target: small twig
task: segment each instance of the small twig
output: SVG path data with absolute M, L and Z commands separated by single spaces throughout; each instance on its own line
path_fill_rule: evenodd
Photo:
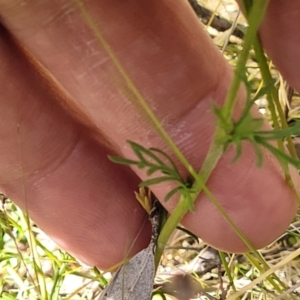
M 224 300 L 226 300 L 227 296 L 228 293 L 231 286 L 232 286 L 232 282 L 228 283 L 225 289 L 224 288 L 224 283 L 222 273 L 222 267 L 221 262 L 218 266 L 218 275 L 220 282 L 221 298 L 219 299 Z
M 213 12 L 199 4 L 197 0 L 188 0 L 191 6 L 203 24 L 207 25 L 213 14 Z M 210 26 L 218 30 L 218 31 L 223 32 L 231 28 L 232 28 L 232 23 L 227 20 L 224 18 L 217 15 L 215 15 L 212 22 L 211 22 Z M 243 39 L 244 35 L 244 31 L 246 27 L 238 23 L 236 27 L 231 34 L 237 37 Z

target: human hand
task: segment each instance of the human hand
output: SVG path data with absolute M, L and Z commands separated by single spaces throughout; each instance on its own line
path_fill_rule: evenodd
M 146 214 L 135 199 L 133 192 L 145 174 L 140 170 L 133 171 L 109 162 L 106 155 L 114 152 L 123 157 L 134 157 L 125 140 L 132 140 L 146 147 L 157 147 L 173 155 L 141 113 L 126 97 L 119 77 L 101 45 L 82 17 L 80 10 L 74 2 L 54 1 L 28 2 L 8 0 L 0 2 L 1 20 L 6 30 L 1 28 L 1 44 L 0 51 L 2 96 L 0 102 L 2 113 L 0 131 L 2 144 L 0 152 L 1 189 L 21 207 L 28 210 L 29 216 L 62 247 L 86 263 L 104 268 L 122 260 L 145 220 Z M 223 103 L 232 75 L 232 70 L 199 24 L 197 19 L 185 1 L 131 1 L 114 3 L 109 1 L 89 1 L 87 8 L 91 18 L 95 20 L 115 53 L 170 135 L 196 170 L 200 168 L 209 147 L 214 129 L 214 117 L 211 112 L 212 102 Z M 208 183 L 209 187 L 236 224 L 256 247 L 266 246 L 288 226 L 296 211 L 296 199 L 286 184 L 279 165 L 274 158 L 266 153 L 262 169 L 256 169 L 254 152 L 251 146 L 243 148 L 243 156 L 231 166 L 232 151 L 228 151 L 216 167 Z M 261 33 L 265 47 L 290 84 L 299 91 L 300 38 L 295 32 L 299 27 L 298 11 L 300 4 L 294 1 L 272 0 Z M 203 195 L 196 201 L 196 212 L 185 217 L 183 224 L 210 244 L 228 251 L 245 252 L 246 248 L 208 199 Z M 147 224 L 131 251 L 135 253 L 148 244 L 151 226 Z M 171 187 L 167 184 L 153 186 L 153 192 L 162 200 Z M 176 204 L 176 198 L 162 204 L 171 212 Z M 8 33 L 15 37 L 16 43 L 24 49 L 17 50 Z M 239 95 L 240 110 L 245 97 L 242 89 Z M 31 65 L 35 65 L 38 71 L 34 71 Z

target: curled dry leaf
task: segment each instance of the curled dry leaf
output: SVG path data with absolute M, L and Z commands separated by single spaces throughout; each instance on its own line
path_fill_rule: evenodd
M 151 300 L 153 285 L 155 274 L 155 267 L 154 256 L 159 228 L 159 215 L 158 202 L 156 199 L 153 204 L 153 208 L 150 214 L 150 218 L 152 225 L 152 235 L 151 240 L 147 248 L 144 249 L 138 253 L 133 257 L 118 270 L 108 285 L 103 291 L 98 299 L 99 300 Z

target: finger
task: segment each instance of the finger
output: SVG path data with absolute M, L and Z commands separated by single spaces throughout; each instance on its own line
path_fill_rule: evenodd
M 107 30 L 106 35 L 110 43 L 136 84 L 146 97 L 170 134 L 195 167 L 199 169 L 207 151 L 214 127 L 214 119 L 211 113 L 211 100 L 222 103 L 231 78 L 231 70 L 200 27 L 185 3 L 179 2 L 171 6 L 163 2 L 154 4 L 149 2 L 140 3 L 132 1 L 117 7 L 106 5 L 98 6 L 93 2 L 89 8 L 89 12 L 94 19 L 99 20 L 99 27 Z M 52 13 L 60 9 L 50 2 L 36 13 L 33 7 L 26 7 L 30 11 L 18 10 L 18 6 L 13 6 L 13 10 L 6 10 L 7 14 L 4 23 L 26 46 L 33 55 L 42 63 L 70 94 L 74 103 L 67 102 L 69 106 L 76 104 L 78 110 L 84 112 L 91 122 L 117 145 L 121 147 L 119 153 L 126 156 L 131 155 L 130 149 L 124 146 L 126 139 L 131 139 L 146 146 L 150 145 L 164 149 L 167 149 L 149 125 L 142 117 L 137 117 L 135 109 L 117 89 L 123 87 L 114 71 L 105 54 L 75 10 L 68 8 L 62 15 L 66 18 L 51 19 Z M 278 165 L 270 157 L 266 157 L 264 168 L 258 171 L 254 166 L 254 156 L 251 148 L 246 148 L 243 157 L 237 165 L 227 166 L 233 155 L 228 154 L 219 164 L 208 184 L 232 218 L 256 246 L 266 244 L 279 234 L 292 218 L 295 208 L 294 197 L 286 186 Z M 228 250 L 239 251 L 246 250 L 244 246 L 208 200 L 203 196 L 197 203 L 197 213 L 187 216 L 185 223 L 195 232 L 212 244 Z M 19 12 L 28 25 L 25 31 L 19 31 L 15 17 L 20 20 Z M 163 185 L 155 190 L 162 197 L 168 192 L 168 185 Z M 46 33 L 39 31 L 42 20 L 47 20 Z M 87 43 L 93 44 L 93 55 L 85 52 Z M 259 191 L 260 178 L 266 178 L 264 191 Z M 79 201 L 74 203 L 74 215 L 80 211 Z M 125 201 L 119 188 L 119 205 Z M 136 19 L 136 15 L 143 15 L 144 11 L 148 11 L 146 17 Z M 70 171 L 78 171 L 74 160 Z M 167 208 L 171 210 L 175 202 L 166 203 Z M 66 234 L 59 233 L 62 240 L 67 241 Z M 77 38 L 78 44 L 74 47 L 73 33 Z M 142 172 L 137 172 L 141 178 L 146 178 Z M 76 181 L 73 181 L 74 187 L 73 192 L 77 190 Z M 38 43 L 38 37 L 42 38 L 45 43 Z M 44 227 L 53 228 L 49 221 Z M 90 240 L 86 237 L 85 244 L 90 245 Z M 89 222 L 83 216 L 80 222 Z M 112 118 L 119 121 L 112 125 Z M 117 213 L 113 223 L 120 217 Z M 57 190 L 62 189 L 63 185 L 58 185 Z M 177 35 L 172 35 L 171 27 Z M 238 95 L 242 102 L 243 94 Z M 265 216 L 269 216 L 267 225 Z M 96 254 L 85 254 L 90 257 Z M 116 24 L 116 17 L 120 18 Z M 269 217 L 272 209 L 273 215 Z
M 300 91 L 299 70 L 298 66 L 300 65 L 300 51 L 299 53 L 300 37 L 297 30 L 300 25 L 299 15 L 300 11 L 300 3 L 296 1 L 271 0 L 269 4 L 265 19 L 262 25 L 260 32 L 263 44 L 266 49 L 268 54 L 290 85 L 295 88 L 298 92 Z
M 8 37 L 6 38 L 2 27 L 2 36 L 0 48 L 3 98 L 0 102 L 1 111 L 5 112 L 1 121 L 1 173 L 0 177 L 1 189 L 35 220 L 40 227 L 59 244 L 84 262 L 106 268 L 118 262 L 147 245 L 151 226 L 146 223 L 147 215 L 137 203 L 133 194 L 138 182 L 135 175 L 109 162 L 107 158 L 107 150 L 99 145 L 91 136 L 92 127 L 78 125 L 55 101 L 56 94 L 20 55 Z M 97 139 L 104 140 L 98 132 Z

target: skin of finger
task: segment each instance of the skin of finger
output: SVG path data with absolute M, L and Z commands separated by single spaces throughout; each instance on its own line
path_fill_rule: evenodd
M 133 192 L 138 183 L 136 175 L 109 162 L 105 150 L 87 134 L 85 129 L 64 112 L 54 99 L 56 94 L 52 92 L 42 79 L 31 67 L 14 47 L 2 28 L 0 45 L 2 99 L 0 105 L 3 114 L 0 122 L 2 147 L 0 151 L 1 161 L 0 185 L 3 192 L 17 203 L 55 241 L 85 263 L 107 268 L 133 254 L 147 245 L 151 230 L 146 212 L 137 204 Z
M 89 11 L 92 17 L 99 21 L 99 27 L 103 29 L 106 37 L 132 77 L 149 102 L 167 130 L 194 166 L 199 168 L 207 151 L 214 127 L 214 120 L 211 114 L 211 101 L 222 102 L 226 93 L 231 76 L 231 72 L 216 48 L 215 49 L 192 13 L 184 2 L 173 4 L 163 2 L 155 3 L 130 1 L 116 7 L 104 2 L 99 3 L 89 2 Z M 59 6 L 59 2 L 44 2 L 45 7 L 30 7 L 22 10 L 16 5 L 8 5 L 2 9 L 4 23 L 26 46 L 43 65 L 63 86 L 70 94 L 74 102 L 68 101 L 69 106 L 76 105 L 104 132 L 120 146 L 119 153 L 126 156 L 132 155 L 129 148 L 123 145 L 128 138 L 147 146 L 154 146 L 167 149 L 141 115 L 136 115 L 136 110 L 121 92 L 123 87 L 105 54 L 74 8 Z M 292 218 L 296 207 L 293 195 L 286 186 L 278 166 L 270 156 L 266 156 L 264 167 L 260 171 L 255 168 L 253 150 L 247 144 L 243 157 L 237 164 L 228 166 L 232 153 L 228 154 L 219 164 L 210 181 L 209 185 L 237 224 L 257 247 L 264 245 L 280 233 Z M 197 212 L 186 217 L 185 222 L 191 229 L 212 244 L 230 251 L 244 251 L 244 247 L 206 198 L 202 197 L 197 204 Z M 155 189 L 157 195 L 163 197 L 170 186 L 164 185 Z M 26 30 L 20 30 L 21 25 L 17 19 L 27 23 Z M 174 201 L 164 205 L 171 210 L 174 206 Z M 260 191 L 261 178 L 264 178 L 264 189 Z M 86 50 L 86 44 L 91 45 L 92 53 Z M 42 21 L 44 31 L 38 30 Z M 138 171 L 138 175 L 142 178 L 146 175 Z M 135 15 L 144 15 L 141 19 Z M 118 22 L 113 21 L 118 17 Z
M 300 65 L 300 51 L 299 53 L 300 38 L 297 29 L 300 25 L 300 21 L 299 17 L 300 11 L 300 3 L 297 1 L 271 0 L 269 4 L 266 16 L 260 30 L 260 34 L 265 48 L 268 54 L 276 66 L 281 72 L 290 85 L 298 91 L 300 91 L 299 70 L 298 66 Z

